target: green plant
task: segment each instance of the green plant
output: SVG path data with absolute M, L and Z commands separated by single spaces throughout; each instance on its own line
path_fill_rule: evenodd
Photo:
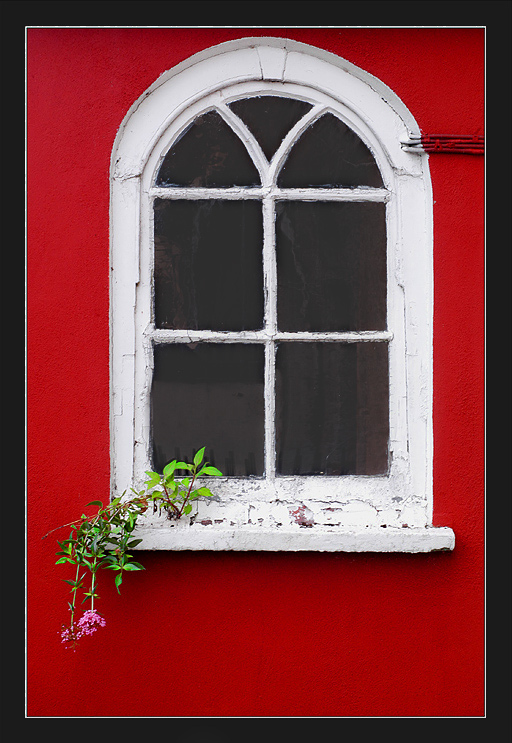
M 202 464 L 204 458 L 205 446 L 195 454 L 192 465 L 174 460 L 164 467 L 162 475 L 150 471 L 146 472 L 149 478 L 145 483 L 149 489 L 161 486 L 162 490 L 153 490 L 150 499 L 158 500 L 160 506 L 167 510 L 169 518 L 179 519 L 183 515 L 189 514 L 192 509 L 192 502 L 200 497 L 211 497 L 212 493 L 208 488 L 203 486 L 195 489 L 193 487 L 197 478 L 204 476 L 222 476 L 221 472 L 216 468 L 208 463 Z M 175 480 L 175 473 L 180 470 L 190 471 L 190 476 L 185 478 L 180 482 Z
M 83 513 L 80 518 L 59 528 L 71 527 L 69 538 L 58 542 L 59 547 L 57 564 L 71 564 L 75 566 L 74 579 L 64 579 L 71 587 L 72 598 L 68 603 L 70 614 L 69 626 L 63 626 L 61 634 L 62 642 L 75 649 L 78 641 L 82 636 L 91 634 L 105 624 L 105 619 L 95 610 L 95 600 L 99 598 L 97 591 L 99 570 L 104 568 L 115 572 L 115 585 L 118 592 L 125 573 L 144 570 L 143 566 L 132 558 L 130 551 L 143 541 L 132 536 L 138 519 L 151 505 L 154 511 L 164 509 L 170 519 L 178 519 L 191 512 L 193 501 L 203 497 L 212 497 L 212 492 L 205 486 L 194 487 L 199 478 L 206 476 L 222 476 L 221 472 L 207 462 L 203 463 L 205 446 L 195 454 L 192 465 L 175 459 L 164 467 L 162 474 L 150 471 L 146 472 L 148 478 L 143 489 L 138 492 L 131 488 L 133 496 L 126 498 L 126 492 L 114 499 L 105 507 L 101 501 L 90 501 L 87 506 L 98 506 L 97 512 L 90 516 Z M 82 604 L 89 601 L 91 607 L 76 621 L 78 595 L 83 594 Z M 177 480 L 176 475 L 182 471 L 190 472 L 187 476 Z

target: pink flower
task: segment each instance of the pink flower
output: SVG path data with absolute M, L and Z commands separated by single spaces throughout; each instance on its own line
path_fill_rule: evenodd
M 73 625 L 69 628 L 65 628 L 61 633 L 61 642 L 68 647 L 72 647 L 74 651 L 78 640 L 82 633 L 76 629 L 75 625 Z
M 62 643 L 69 643 L 69 646 L 75 650 L 79 639 L 85 635 L 91 635 L 100 627 L 104 627 L 106 623 L 105 619 L 94 610 L 87 610 L 77 623 L 68 628 L 64 628 L 61 633 Z
M 80 619 L 77 624 L 79 629 L 78 636 L 89 635 L 93 634 L 99 627 L 97 626 L 104 627 L 106 623 L 105 619 L 98 614 L 95 610 L 87 610 Z

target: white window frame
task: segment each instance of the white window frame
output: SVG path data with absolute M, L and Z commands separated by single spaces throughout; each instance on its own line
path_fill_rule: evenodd
M 427 155 L 408 152 L 402 145 L 419 134 L 418 126 L 401 101 L 381 82 L 337 56 L 298 42 L 275 38 L 240 39 L 204 51 L 162 75 L 130 109 L 118 133 L 112 155 L 111 184 L 111 430 L 112 496 L 142 485 L 150 465 L 150 399 L 153 343 L 190 341 L 257 342 L 265 345 L 265 479 L 235 478 L 215 479 L 212 489 L 219 498 L 197 501 L 197 511 L 177 522 L 152 513 L 138 529 L 145 549 L 388 551 L 421 552 L 454 548 L 454 533 L 449 527 L 432 527 L 433 496 L 432 481 L 432 314 L 433 292 L 432 197 Z M 297 340 L 380 341 L 389 346 L 390 469 L 387 476 L 276 477 L 274 466 L 275 439 L 273 421 L 273 344 L 291 335 Z M 155 329 L 152 318 L 152 198 L 197 198 L 201 196 L 235 199 L 256 198 L 262 201 L 264 234 L 263 261 L 267 289 L 264 331 L 229 333 Z M 377 333 L 277 333 L 275 306 L 274 201 L 290 197 L 342 201 L 377 201 L 386 203 L 388 331 Z M 373 153 L 385 183 L 383 189 L 278 189 L 275 182 L 281 163 L 309 121 L 327 111 L 334 113 L 356 132 Z M 155 176 L 165 154 L 177 137 L 197 116 L 214 108 L 241 137 L 261 174 L 262 188 L 195 189 L 155 188 Z M 232 100 L 253 94 L 274 94 L 300 98 L 314 104 L 310 112 L 289 132 L 269 166 L 253 136 L 226 105 Z

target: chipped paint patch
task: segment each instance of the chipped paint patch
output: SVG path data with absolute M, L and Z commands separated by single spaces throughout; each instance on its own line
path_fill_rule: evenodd
M 296 521 L 294 522 L 300 526 L 311 527 L 314 525 L 314 515 L 312 511 L 303 504 L 301 504 L 298 508 L 289 510 L 290 516 Z

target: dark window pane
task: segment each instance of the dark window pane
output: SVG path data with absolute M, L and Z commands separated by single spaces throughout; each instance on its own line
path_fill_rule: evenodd
M 206 445 L 206 458 L 227 476 L 263 475 L 264 459 L 264 349 L 261 345 L 219 344 L 173 344 L 154 347 L 154 370 L 151 405 L 153 445 L 153 467 L 160 472 L 166 463 L 176 458 L 190 462 L 196 450 Z
M 259 175 L 243 143 L 217 112 L 211 111 L 196 119 L 184 132 L 166 155 L 160 168 L 156 182 L 156 186 L 184 186 L 207 187 L 254 186 L 260 183 Z
M 295 99 L 272 96 L 259 96 L 239 100 L 229 104 L 234 113 L 242 119 L 259 143 L 266 157 L 270 161 L 285 135 L 311 108 L 311 104 Z
M 229 330 L 260 329 L 263 323 L 262 207 L 260 201 L 228 201 L 206 200 L 197 201 L 156 199 L 154 207 L 155 264 L 154 269 L 155 293 L 155 323 L 158 328 Z
M 369 475 L 386 474 L 388 467 L 388 349 L 386 343 L 360 343 L 348 344 L 326 343 L 294 343 L 279 344 L 276 359 L 276 410 L 277 472 L 281 475 Z
M 343 331 L 384 330 L 386 326 L 386 236 L 385 205 L 380 203 L 361 202 L 283 202 L 276 203 L 276 242 L 278 285 L 278 326 L 281 331 Z
M 302 135 L 291 151 L 278 177 L 278 186 L 287 188 L 311 186 L 326 186 L 351 188 L 360 186 L 373 187 L 383 187 L 380 172 L 370 151 L 358 136 L 338 118 L 331 114 L 326 114 L 311 125 Z

